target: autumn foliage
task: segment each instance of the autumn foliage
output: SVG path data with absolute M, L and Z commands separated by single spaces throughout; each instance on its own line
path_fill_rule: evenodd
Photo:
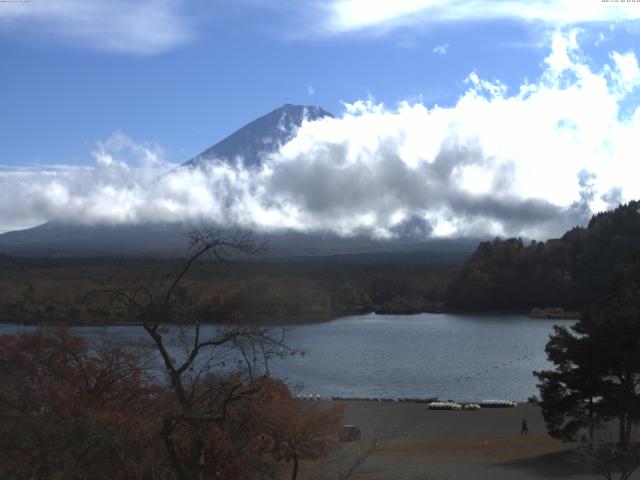
M 64 330 L 0 336 L 0 478 L 21 479 L 179 479 L 162 436 L 165 418 L 175 418 L 173 394 L 170 387 L 148 375 L 143 357 L 121 347 L 90 344 Z M 203 478 L 245 479 L 250 478 L 275 478 L 286 462 L 287 476 L 295 478 L 301 461 L 321 458 L 334 448 L 341 419 L 341 409 L 321 410 L 307 402 L 296 401 L 284 383 L 262 376 L 239 386 L 232 372 L 224 376 L 212 376 L 200 384 L 198 402 L 215 412 L 231 387 L 240 400 L 228 404 L 224 415 L 211 422 L 203 422 L 204 461 Z M 189 459 L 192 442 L 189 424 L 177 422 L 171 433 L 176 456 Z
M 316 460 L 327 455 L 329 451 L 337 446 L 338 437 L 342 423 L 343 405 L 337 405 L 330 409 L 322 410 L 313 402 L 305 402 L 294 399 L 286 385 L 277 381 L 269 381 L 261 393 L 261 399 L 254 404 L 255 411 L 252 416 L 257 419 L 262 429 L 262 436 L 267 444 L 267 450 L 276 461 L 292 463 L 292 479 L 297 478 L 300 462 L 304 460 Z
M 152 424 L 148 412 L 158 397 L 158 389 L 146 383 L 136 357 L 117 348 L 104 347 L 97 350 L 90 350 L 82 339 L 69 335 L 65 330 L 46 334 L 42 332 L 0 337 L 0 449 L 4 453 L 0 469 L 0 477 L 13 479 L 136 478 L 144 468 L 142 451 L 150 449 L 153 443 Z

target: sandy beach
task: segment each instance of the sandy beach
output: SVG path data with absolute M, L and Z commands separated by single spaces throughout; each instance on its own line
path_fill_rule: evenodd
M 588 480 L 602 478 L 590 473 L 574 452 L 575 444 L 563 443 L 550 437 L 547 432 L 538 406 L 530 404 L 522 404 L 514 408 L 494 409 L 483 409 L 476 411 L 430 411 L 425 404 L 415 403 L 349 401 L 343 402 L 346 406 L 345 423 L 358 425 L 363 433 L 362 446 L 378 432 L 398 431 L 402 432 L 381 451 L 373 456 L 367 464 L 368 473 L 358 478 L 411 480 L 508 479 L 522 480 L 555 479 Z M 524 416 L 530 429 L 528 435 L 520 435 L 521 420 Z M 353 442 L 349 448 L 356 448 L 357 442 Z

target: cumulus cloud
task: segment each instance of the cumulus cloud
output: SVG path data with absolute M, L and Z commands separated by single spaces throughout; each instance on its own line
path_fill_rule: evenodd
M 333 0 L 327 10 L 325 29 L 329 32 L 336 34 L 375 28 L 386 30 L 420 24 L 454 21 L 466 21 L 496 19 L 511 19 L 527 21 L 537 21 L 559 25 L 598 22 L 614 22 L 640 19 L 640 10 L 632 2 L 604 2 L 600 0 L 586 0 L 578 2 L 574 0 L 532 0 L 525 2 L 518 0 L 479 0 L 471 2 L 467 0 L 398 0 L 391 2 L 372 2 L 368 0 Z
M 47 35 L 83 47 L 92 47 L 100 50 L 139 54 L 154 54 L 162 52 L 184 43 L 191 38 L 191 28 L 187 17 L 183 10 L 183 0 L 139 0 L 134 2 L 126 0 L 58 0 L 54 2 L 50 0 L 31 0 L 27 2 L 15 2 L 3 3 L 0 9 L 0 30 L 26 32 L 36 35 Z
M 265 230 L 330 231 L 343 235 L 364 233 L 379 237 L 426 237 L 516 235 L 541 239 L 560 234 L 566 229 L 586 222 L 591 213 L 640 196 L 637 140 L 640 136 L 640 108 L 631 102 L 640 85 L 640 69 L 634 52 L 612 52 L 606 65 L 596 67 L 582 52 L 575 32 L 554 35 L 539 78 L 512 90 L 498 81 L 488 81 L 472 71 L 466 80 L 466 92 L 450 107 L 433 107 L 405 102 L 390 108 L 371 99 L 346 104 L 343 116 L 303 123 L 296 136 L 257 167 L 245 168 L 242 162 L 215 161 L 202 168 L 177 168 L 162 161 L 162 151 L 151 145 L 138 145 L 120 133 L 97 145 L 94 152 L 95 166 L 79 168 L 63 167 L 35 170 L 0 170 L 0 218 L 7 225 L 48 220 L 119 223 L 204 220 Z

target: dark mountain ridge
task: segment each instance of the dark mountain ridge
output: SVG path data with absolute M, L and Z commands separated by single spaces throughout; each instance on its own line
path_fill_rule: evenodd
M 196 226 L 182 223 L 130 225 L 72 225 L 61 223 L 52 222 L 29 229 L 0 234 L 0 253 L 23 256 L 80 257 L 119 256 L 171 257 L 182 256 L 188 247 L 187 234 Z M 343 237 L 333 234 L 316 234 L 282 231 L 267 233 L 254 233 L 255 240 L 266 243 L 265 259 L 309 260 L 314 257 L 325 258 L 329 261 L 342 261 L 349 257 L 355 262 L 382 261 L 385 257 L 398 259 L 403 254 L 420 256 L 422 260 L 437 264 L 461 264 L 471 253 L 478 244 L 479 239 L 425 240 L 398 239 L 393 241 L 371 239 L 365 236 Z

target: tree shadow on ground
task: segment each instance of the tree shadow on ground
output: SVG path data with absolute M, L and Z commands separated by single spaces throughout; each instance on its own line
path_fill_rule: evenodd
M 599 478 L 591 468 L 582 461 L 574 449 L 542 455 L 535 457 L 506 462 L 499 465 L 505 468 L 525 471 L 530 474 L 542 478 L 552 478 L 595 479 Z

